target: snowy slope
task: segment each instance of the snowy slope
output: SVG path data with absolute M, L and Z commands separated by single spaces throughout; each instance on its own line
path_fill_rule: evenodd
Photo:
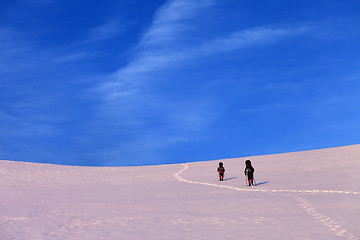
M 103 168 L 63 166 L 5 161 L 0 161 L 0 240 L 13 240 L 92 239 L 96 240 L 105 239 L 170 239 L 174 240 L 195 239 L 250 239 L 254 240 L 273 239 L 360 239 L 360 145 L 294 153 L 249 157 L 255 168 L 256 187 L 246 187 L 243 172 L 245 158 L 229 159 L 222 160 L 226 169 L 226 181 L 222 182 L 218 181 L 216 170 L 219 161 L 213 161 L 159 166 Z

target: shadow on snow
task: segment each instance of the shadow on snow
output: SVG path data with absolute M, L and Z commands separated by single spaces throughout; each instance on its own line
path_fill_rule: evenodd
M 269 183 L 269 181 L 265 181 L 265 182 L 256 183 L 255 187 L 256 186 L 257 186 Z
M 229 177 L 231 178 L 226 178 L 225 181 L 232 180 L 232 179 L 236 179 L 238 177 Z

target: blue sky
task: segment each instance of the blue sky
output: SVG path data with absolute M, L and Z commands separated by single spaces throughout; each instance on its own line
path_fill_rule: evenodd
M 14 1 L 0 1 L 0 159 L 61 164 L 99 166 L 145 165 L 208 160 L 325 148 L 360 143 L 360 2 L 356 0 L 339 1 L 331 0 L 258 1 L 248 0 L 159 0 L 143 1 L 139 0 L 117 1 L 22 0 Z

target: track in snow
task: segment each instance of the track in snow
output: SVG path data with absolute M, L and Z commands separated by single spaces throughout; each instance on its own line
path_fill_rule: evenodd
M 359 240 L 360 238 L 351 233 L 338 223 L 326 216 L 317 211 L 307 200 L 301 197 L 297 193 L 325 194 L 348 194 L 359 195 L 359 192 L 348 191 L 330 190 L 270 190 L 254 188 L 240 188 L 236 187 L 205 182 L 198 182 L 185 179 L 179 175 L 189 168 L 188 164 L 181 164 L 185 167 L 172 175 L 179 181 L 184 182 L 221 188 L 224 188 L 237 191 L 255 192 L 278 193 L 289 193 L 285 196 L 295 199 L 300 207 L 322 224 L 328 228 L 338 236 L 344 237 L 349 240 Z M 296 194 L 290 194 L 294 192 Z

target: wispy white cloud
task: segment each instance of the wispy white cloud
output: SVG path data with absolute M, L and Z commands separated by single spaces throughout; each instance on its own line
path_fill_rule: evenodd
M 87 37 L 85 41 L 84 40 L 85 44 L 89 43 L 93 43 L 106 40 L 115 37 L 116 35 L 124 33 L 124 32 L 126 28 L 126 24 L 121 22 L 120 20 L 113 18 L 98 26 L 92 27 L 94 28 L 90 29 Z
M 207 54 L 212 53 L 219 53 L 223 52 L 234 51 L 248 47 L 258 46 L 261 45 L 272 44 L 287 37 L 298 36 L 296 35 L 304 34 L 310 31 L 310 27 L 303 26 L 295 27 L 279 27 L 270 25 L 266 26 L 257 27 L 249 29 L 241 30 L 233 33 L 227 36 L 214 39 L 210 40 L 197 49 L 199 49 L 197 53 Z
M 294 36 L 306 33 L 309 29 L 302 27 L 290 29 L 291 28 L 283 28 L 268 26 L 237 31 L 227 36 L 214 39 L 207 39 L 200 45 L 185 45 L 178 49 L 173 49 L 170 47 L 161 49 L 148 47 L 150 46 L 140 45 L 137 53 L 133 60 L 127 65 L 119 70 L 113 76 L 112 80 L 104 84 L 103 87 L 107 85 L 110 87 L 104 87 L 110 91 L 106 93 L 112 96 L 118 95 L 114 92 L 118 91 L 123 92 L 126 87 L 139 87 L 144 79 L 148 79 L 151 74 L 167 71 L 172 68 L 186 65 L 201 58 L 207 57 L 212 55 L 236 51 L 246 48 L 262 45 L 271 44 L 285 38 Z M 156 39 L 164 39 L 160 33 Z M 125 96 L 122 93 L 118 96 Z M 127 88 L 126 92 L 130 91 Z
M 195 44 L 184 41 L 188 33 L 194 30 L 192 21 L 205 9 L 215 6 L 215 1 L 182 1 L 170 1 L 159 10 L 155 15 L 153 23 L 140 41 L 130 62 L 112 75 L 106 77 L 106 81 L 100 84 L 99 88 L 105 97 L 105 101 L 99 113 L 101 123 L 107 121 L 133 132 L 132 140 L 124 144 L 125 148 L 143 150 L 145 156 L 149 154 L 161 158 L 156 152 L 173 144 L 190 142 L 196 139 L 201 139 L 202 132 L 210 126 L 220 113 L 215 99 L 198 96 L 179 96 L 169 100 L 167 92 L 153 91 L 165 75 L 172 69 L 187 65 L 202 58 L 221 53 L 238 50 L 246 47 L 269 43 L 294 34 L 298 33 L 299 29 L 293 30 L 278 28 L 270 26 L 243 30 L 218 38 L 204 40 Z M 140 130 L 143 126 L 147 130 Z
M 70 47 L 64 46 L 64 50 L 60 55 L 55 57 L 54 61 L 57 63 L 75 62 L 78 61 L 95 59 L 96 58 L 101 57 L 105 54 L 98 51 L 98 48 L 101 48 L 105 43 L 108 40 L 115 38 L 124 33 L 126 28 L 129 23 L 126 24 L 115 18 L 112 18 L 107 21 L 86 31 L 83 38 L 79 38 L 72 43 Z
M 211 0 L 200 0 L 196 1 L 182 0 L 173 0 L 169 1 L 156 12 L 152 25 L 144 35 L 140 44 L 141 46 L 154 45 L 161 45 L 169 43 L 169 42 L 174 43 L 180 36 L 183 32 L 191 28 L 191 24 L 188 23 L 197 16 L 204 10 L 215 5 L 215 1 Z
M 114 100 L 113 96 L 124 96 L 129 97 L 129 94 L 122 93 L 135 93 L 137 88 L 141 87 L 141 83 L 146 79 L 148 79 L 151 74 L 163 71 L 172 65 L 183 60 L 189 55 L 187 51 L 177 51 L 173 49 L 173 45 L 180 41 L 179 37 L 189 25 L 184 22 L 195 17 L 201 9 L 212 6 L 213 1 L 203 1 L 173 0 L 168 2 L 158 10 L 155 14 L 153 22 L 149 29 L 145 32 L 138 46 L 135 54 L 133 58 L 128 64 L 117 71 L 110 80 L 101 85 L 100 89 L 105 90 L 105 95 L 110 97 Z M 115 93 L 120 91 L 120 95 Z M 171 42 L 172 46 L 167 45 Z
M 204 1 L 172 0 L 158 10 L 150 27 L 144 34 L 131 61 L 125 66 L 120 69 L 97 88 L 105 95 L 103 111 L 114 112 L 107 117 L 111 119 L 111 115 L 120 122 L 118 118 L 127 119 L 129 125 L 136 121 L 146 121 L 150 118 L 161 118 L 165 128 L 171 128 L 174 134 L 200 132 L 211 124 L 217 117 L 216 100 L 197 95 L 188 100 L 180 97 L 170 100 L 164 92 L 150 92 L 149 87 L 154 89 L 160 79 L 171 69 L 178 68 L 185 65 L 189 65 L 193 62 L 212 55 L 236 51 L 246 48 L 275 43 L 288 37 L 306 33 L 309 29 L 303 26 L 293 27 L 262 26 L 250 29 L 240 30 L 218 38 L 206 39 L 197 44 L 189 43 L 183 40 L 194 24 L 194 19 L 200 15 L 204 9 L 215 6 L 215 1 Z M 181 134 L 171 138 L 190 138 Z M 139 116 L 150 115 L 144 118 Z M 134 117 L 124 117 L 130 115 Z

